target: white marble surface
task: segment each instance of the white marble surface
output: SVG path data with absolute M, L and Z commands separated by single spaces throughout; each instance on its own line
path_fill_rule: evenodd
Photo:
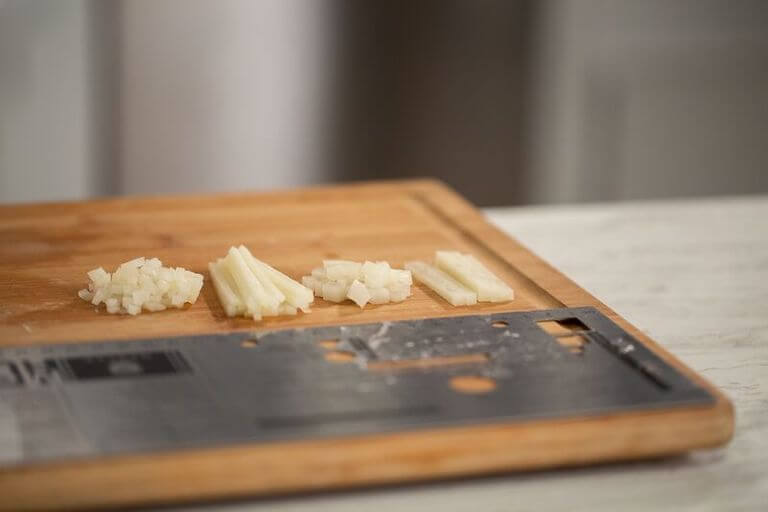
M 628 511 L 642 510 L 719 511 L 768 510 L 768 197 L 552 207 L 501 208 L 487 211 L 492 220 L 635 324 L 725 391 L 735 403 L 737 419 L 735 437 L 727 447 L 669 460 L 514 475 L 457 482 L 183 508 L 208 512 L 289 511 L 355 512 L 364 511 L 507 511 L 511 510 Z

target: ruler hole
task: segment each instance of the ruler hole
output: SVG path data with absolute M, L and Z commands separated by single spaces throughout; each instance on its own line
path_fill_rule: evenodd
M 577 318 L 565 318 L 567 319 L 555 320 L 545 320 L 537 322 L 538 326 L 547 333 L 556 336 L 562 336 L 571 334 L 575 332 L 588 330 L 590 329 Z
M 494 321 L 491 325 L 496 328 L 505 328 L 509 326 L 509 324 L 507 321 L 501 320 L 496 320 L 498 321 Z
M 590 329 L 578 318 L 573 317 L 571 318 L 566 318 L 558 321 L 559 324 L 567 328 L 572 331 L 586 331 Z
M 354 352 L 348 351 L 343 351 L 333 350 L 335 351 L 330 351 L 325 354 L 325 359 L 331 362 L 344 363 L 351 362 L 355 360 L 357 356 Z
M 319 341 L 318 340 L 317 344 L 324 349 L 329 350 L 333 350 L 337 347 L 339 343 L 339 339 L 323 339 Z
M 450 381 L 450 385 L 452 389 L 458 392 L 468 394 L 481 394 L 493 391 L 496 387 L 495 380 L 487 377 L 477 376 L 455 376 Z

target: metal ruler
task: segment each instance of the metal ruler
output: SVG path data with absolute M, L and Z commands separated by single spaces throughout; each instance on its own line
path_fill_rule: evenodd
M 171 338 L 0 348 L 0 466 L 103 455 L 179 450 L 233 444 L 362 435 L 383 432 L 597 414 L 640 409 L 680 407 L 715 403 L 713 396 L 667 364 L 593 307 L 258 332 L 240 332 Z

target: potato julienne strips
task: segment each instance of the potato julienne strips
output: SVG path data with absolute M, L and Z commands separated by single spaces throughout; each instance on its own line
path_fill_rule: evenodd
M 221 259 L 216 262 L 210 262 L 208 266 L 211 277 L 220 302 L 227 315 L 231 317 L 242 313 L 244 308 L 242 303 L 233 288 L 233 284 L 230 284 L 228 277 L 225 275 L 226 269 L 222 268 Z
M 314 299 L 312 291 L 305 286 L 295 281 L 286 275 L 253 256 L 247 248 L 241 245 L 239 249 L 244 252 L 252 260 L 253 264 L 261 269 L 267 276 L 278 290 L 282 293 L 284 300 L 294 307 L 306 310 Z
M 238 249 L 244 260 L 264 289 L 265 302 L 269 305 L 268 309 L 277 313 L 280 304 L 285 301 L 285 297 L 279 289 L 273 283 L 260 266 L 255 263 L 254 258 L 248 249 L 241 245 Z
M 421 261 L 414 261 L 405 263 L 405 268 L 411 271 L 414 278 L 427 286 L 454 306 L 473 305 L 477 303 L 477 296 L 475 292 L 466 287 L 449 275 L 438 268 Z
M 263 303 L 264 295 L 263 287 L 247 265 L 239 251 L 232 247 L 229 251 L 224 261 L 226 262 L 234 280 L 236 286 L 242 299 L 245 304 L 247 313 L 251 315 L 256 314 L 262 314 L 261 304 Z
M 491 272 L 474 257 L 453 251 L 437 251 L 435 257 L 435 265 L 464 285 L 477 293 L 478 301 L 500 302 L 514 300 L 514 292 L 510 287 Z
M 221 271 L 222 276 L 229 287 L 237 296 L 237 288 L 234 277 L 229 267 L 225 262 L 224 258 L 221 258 L 218 265 Z M 243 298 L 238 296 L 238 314 L 248 315 L 247 310 Z M 258 316 L 260 317 L 260 312 Z
M 225 257 L 208 265 L 220 300 L 228 316 L 244 315 L 259 320 L 264 316 L 287 315 L 296 315 L 299 308 L 303 311 L 309 311 L 309 305 L 314 299 L 313 292 L 267 264 L 255 258 L 247 248 L 242 245 L 236 248 L 232 246 Z

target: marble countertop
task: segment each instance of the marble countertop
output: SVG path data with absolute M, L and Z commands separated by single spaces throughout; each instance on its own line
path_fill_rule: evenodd
M 653 510 L 700 511 L 766 510 L 768 503 L 768 196 L 697 200 L 487 209 L 491 220 L 629 320 L 723 390 L 733 400 L 736 410 L 736 428 L 733 442 L 722 448 L 665 460 L 501 476 L 462 481 L 184 508 L 208 512 L 289 511 L 451 511 L 568 510 L 574 512 Z

